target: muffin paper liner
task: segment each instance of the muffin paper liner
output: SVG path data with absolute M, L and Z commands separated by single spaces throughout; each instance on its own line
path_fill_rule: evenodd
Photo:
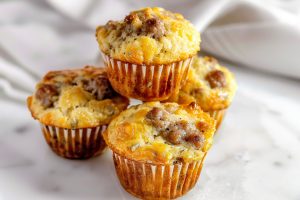
M 206 112 L 210 114 L 210 116 L 216 120 L 216 129 L 218 129 L 222 122 L 226 111 L 226 109 L 221 109 L 223 110 L 210 111 Z
M 104 125 L 92 128 L 88 128 L 70 129 L 62 128 L 41 124 L 42 131 L 47 142 L 51 149 L 58 155 L 65 158 L 72 159 L 86 159 L 98 155 L 103 151 L 106 146 L 102 134 L 106 129 L 107 125 Z
M 171 199 L 179 197 L 186 193 L 193 188 L 199 177 L 203 164 L 206 154 L 203 156 L 202 160 L 196 161 L 189 163 L 185 163 L 165 165 L 158 164 L 146 163 L 129 159 L 114 152 L 113 154 L 113 158 L 117 174 L 119 178 L 121 184 L 126 191 L 139 198 L 146 199 Z
M 108 76 L 112 86 L 116 91 L 124 96 L 138 99 L 144 101 L 166 100 L 174 93 L 178 93 L 181 85 L 185 82 L 191 62 L 193 58 L 192 57 L 181 61 L 163 65 L 142 65 L 134 64 L 113 59 L 102 52 L 103 57 L 107 68 Z

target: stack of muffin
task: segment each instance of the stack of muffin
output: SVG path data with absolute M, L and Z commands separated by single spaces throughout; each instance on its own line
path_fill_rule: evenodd
M 29 97 L 27 101 L 32 116 L 40 122 L 45 139 L 54 152 L 63 157 L 71 159 L 85 159 L 98 155 L 105 149 L 106 145 L 112 150 L 115 167 L 121 184 L 126 191 L 140 198 L 147 199 L 171 199 L 181 196 L 190 190 L 195 184 L 199 177 L 206 154 L 212 144 L 213 136 L 231 102 L 236 89 L 236 83 L 232 74 L 228 69 L 219 65 L 215 59 L 208 57 L 196 57 L 200 47 L 200 35 L 193 25 L 179 14 L 175 14 L 160 8 L 147 8 L 132 12 L 121 21 L 109 21 L 106 25 L 97 27 L 96 35 L 105 63 L 105 68 L 99 68 L 88 66 L 82 69 L 72 70 L 53 71 L 46 74 L 41 82 L 37 84 L 35 94 Z M 128 110 L 129 98 L 135 98 L 143 101 L 142 105 L 131 106 Z

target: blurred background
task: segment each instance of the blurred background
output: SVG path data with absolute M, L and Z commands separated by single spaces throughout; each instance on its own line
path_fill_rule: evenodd
M 109 20 L 121 19 L 132 10 L 147 6 L 161 6 L 176 12 L 180 12 L 196 26 L 201 33 L 202 38 L 201 51 L 235 63 L 242 67 L 246 66 L 251 68 L 296 78 L 300 78 L 300 62 L 298 58 L 300 50 L 300 2 L 293 0 L 287 1 L 277 0 L 245 1 L 215 0 L 211 1 L 207 0 L 190 0 L 186 1 L 174 0 L 155 1 L 139 0 L 116 0 L 112 1 L 98 0 L 66 0 L 62 1 L 56 0 L 46 0 L 42 1 L 36 0 L 2 0 L 0 7 L 1 14 L 0 23 L 0 60 L 1 70 L 0 89 L 10 98 L 21 100 L 27 95 L 24 91 L 33 91 L 35 80 L 47 71 L 62 68 L 80 66 L 87 64 L 97 64 L 98 48 L 94 38 L 95 28 L 99 25 L 104 24 Z M 25 79 L 21 83 L 15 76 Z M 5 89 L 10 86 L 13 89 Z
M 235 73 L 239 88 L 236 97 L 216 138 L 200 182 L 193 191 L 183 198 L 188 199 L 300 199 L 300 170 L 300 102 L 300 0 L 294 0 L 131 0 L 0 0 L 0 166 L 0 199 L 131 199 L 132 197 L 123 191 L 113 173 L 113 166 L 109 155 L 83 162 L 77 161 L 67 161 L 53 155 L 44 142 L 37 123 L 32 120 L 25 104 L 26 97 L 33 93 L 36 82 L 48 71 L 90 65 L 103 66 L 95 36 L 95 29 L 109 20 L 121 19 L 132 10 L 147 6 L 160 6 L 175 12 L 181 13 L 194 24 L 201 33 L 201 54 L 214 56 L 224 65 Z

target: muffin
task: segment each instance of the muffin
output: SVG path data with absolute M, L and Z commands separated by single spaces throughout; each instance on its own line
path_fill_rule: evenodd
M 167 11 L 162 8 L 146 8 L 129 13 L 122 21 L 109 21 L 106 25 L 98 27 L 96 31 L 96 37 L 108 70 L 108 76 L 113 87 L 116 91 L 125 96 L 134 98 L 145 101 L 164 100 L 168 98 L 173 93 L 179 90 L 181 83 L 185 81 L 189 67 L 193 57 L 200 49 L 200 35 L 193 25 L 179 14 Z
M 121 184 L 127 191 L 137 197 L 144 199 L 166 199 L 175 198 L 181 196 L 190 190 L 195 184 L 200 174 L 205 156 L 211 145 L 214 132 L 215 132 L 215 120 L 206 113 L 202 111 L 194 102 L 188 105 L 180 105 L 176 103 L 169 103 L 150 102 L 132 107 L 123 112 L 112 121 L 103 135 L 108 146 L 113 152 L 113 158 L 117 174 Z
M 63 157 L 73 159 L 85 159 L 100 154 L 106 145 L 103 139 L 102 134 L 111 120 L 115 117 L 128 106 L 129 100 L 116 93 L 112 88 L 108 80 L 105 69 L 90 67 L 86 67 L 82 69 L 71 70 L 53 71 L 46 74 L 41 81 L 37 84 L 35 93 L 27 99 L 27 104 L 33 118 L 39 121 L 41 125 L 42 131 L 47 142 L 53 151 L 57 154 Z
M 172 101 L 181 104 L 185 104 L 193 102 L 196 102 L 204 111 L 209 113 L 217 122 L 217 129 L 221 123 L 226 110 L 230 105 L 232 101 L 237 88 L 237 84 L 233 74 L 226 68 L 220 65 L 217 60 L 211 57 L 196 57 L 193 61 L 191 68 L 189 72 L 187 81 L 184 85 L 180 90 L 178 95 L 174 95 L 167 101 Z

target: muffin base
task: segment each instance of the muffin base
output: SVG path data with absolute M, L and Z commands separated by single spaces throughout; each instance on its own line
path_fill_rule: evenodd
M 107 67 L 108 77 L 110 81 L 112 86 L 116 91 L 124 96 L 138 99 L 144 101 L 152 101 L 165 100 L 169 98 L 173 93 L 178 93 L 181 85 L 185 82 L 191 62 L 193 58 L 192 57 L 181 61 L 163 65 L 140 65 L 116 60 L 103 53 L 102 54 Z
M 121 184 L 126 191 L 135 196 L 142 199 L 173 199 L 179 197 L 183 195 L 193 188 L 199 177 L 201 172 L 206 153 L 201 160 L 189 163 L 174 164 L 168 165 L 161 165 L 148 163 L 132 160 L 113 152 L 113 158 L 117 175 Z
M 107 125 L 104 125 L 92 128 L 69 129 L 52 126 L 41 124 L 42 131 L 45 139 L 48 144 L 53 151 L 58 155 L 65 158 L 70 159 L 87 159 L 98 155 L 105 149 L 106 145 L 102 136 L 102 134 L 106 129 Z
M 216 130 L 219 128 L 223 120 L 224 116 L 226 112 L 226 109 L 221 109 L 223 110 L 211 111 L 206 112 L 209 113 L 211 117 L 215 119 L 216 121 Z

